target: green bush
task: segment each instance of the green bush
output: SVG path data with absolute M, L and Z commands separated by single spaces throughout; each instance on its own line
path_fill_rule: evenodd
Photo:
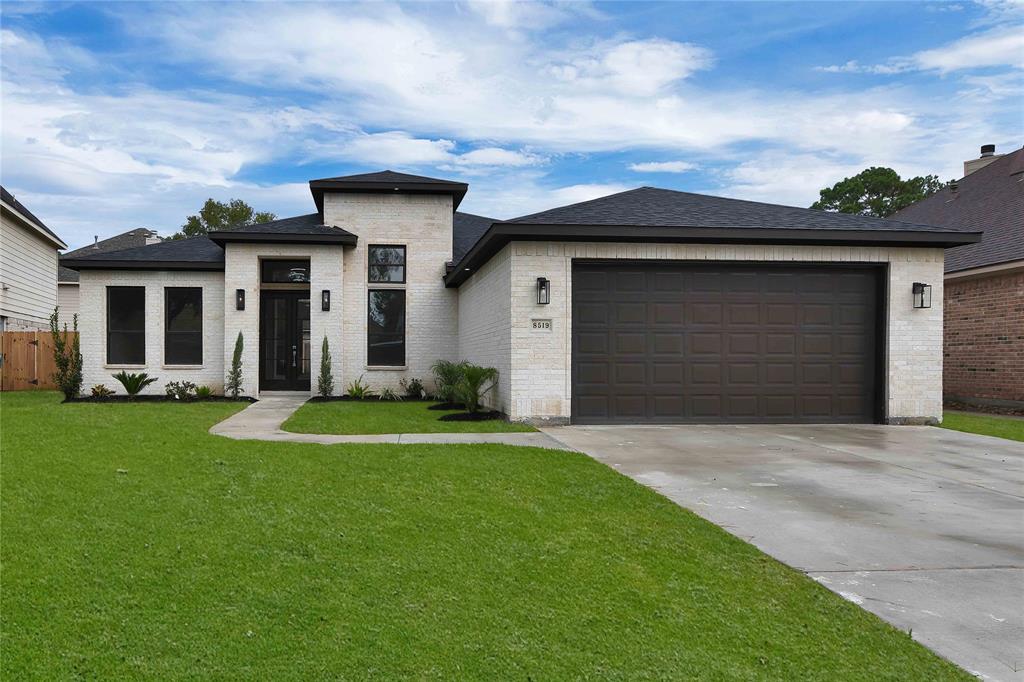
M 97 384 L 91 388 L 91 396 L 94 398 L 106 398 L 114 395 L 115 392 L 102 384 Z
M 206 399 L 211 398 L 214 394 L 213 390 L 210 386 L 204 385 L 196 388 L 196 397 L 200 399 Z
M 334 385 L 332 373 L 332 360 L 327 337 L 325 335 L 322 345 L 322 351 L 318 381 L 318 393 L 322 396 L 327 397 L 332 395 L 334 391 Z
M 57 370 L 54 374 L 55 382 L 67 400 L 77 397 L 81 391 L 83 381 L 82 368 L 83 361 L 80 349 L 77 325 L 77 314 L 73 316 L 73 326 L 74 338 L 69 344 L 68 337 L 68 329 L 65 321 L 62 332 L 59 328 L 59 306 L 54 309 L 49 319 L 50 329 L 53 341 L 55 362 Z
M 165 387 L 166 396 L 181 400 L 190 400 L 196 398 L 198 389 L 197 385 L 192 382 L 187 381 L 175 382 L 168 382 Z
M 461 379 L 457 387 L 456 394 L 457 398 L 465 405 L 467 410 L 472 413 L 478 412 L 484 395 L 495 387 L 498 377 L 498 371 L 494 368 L 483 367 L 463 362 Z
M 379 399 L 383 401 L 401 401 L 403 397 L 398 394 L 390 387 L 386 387 L 381 390 L 379 395 Z
M 226 393 L 233 398 L 238 398 L 241 392 L 243 384 L 242 379 L 242 366 L 243 336 L 241 330 L 237 337 L 233 353 L 231 365 L 225 386 Z
M 157 381 L 158 377 L 150 377 L 145 373 L 128 373 L 124 370 L 111 376 L 121 383 L 130 399 L 136 395 L 147 386 Z
M 346 389 L 346 395 L 351 398 L 356 399 L 366 399 L 374 396 L 374 393 L 367 384 L 362 383 L 362 375 L 359 378 L 352 381 Z
M 400 385 L 405 394 L 406 397 L 413 399 L 422 399 L 425 394 L 425 389 L 421 380 L 417 378 L 413 378 L 408 381 L 404 379 L 400 380 Z
M 462 382 L 464 369 L 469 364 L 465 361 L 459 362 L 453 362 L 445 360 L 439 360 L 433 364 L 431 368 L 436 384 L 435 396 L 438 400 L 448 403 L 454 403 L 459 401 L 458 396 L 459 387 Z

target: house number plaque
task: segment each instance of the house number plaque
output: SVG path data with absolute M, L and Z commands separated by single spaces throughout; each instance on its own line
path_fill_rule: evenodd
M 552 323 L 551 319 L 532 319 L 532 329 L 542 331 L 550 331 L 552 327 Z

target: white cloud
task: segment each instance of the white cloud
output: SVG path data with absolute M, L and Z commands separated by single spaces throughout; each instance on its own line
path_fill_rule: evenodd
M 695 45 L 659 39 L 652 39 L 597 45 L 567 61 L 551 64 L 547 70 L 559 81 L 591 90 L 616 92 L 632 96 L 653 96 L 673 83 L 685 79 L 697 71 L 709 68 L 714 61 L 709 50 Z
M 595 10 L 587 2 L 558 2 L 554 3 L 522 0 L 470 0 L 467 4 L 471 11 L 482 17 L 488 25 L 509 29 L 542 29 L 562 23 L 579 14 L 594 14 Z
M 343 157 L 371 163 L 402 166 L 436 164 L 451 160 L 451 152 L 455 146 L 455 141 L 443 139 L 432 140 L 415 138 L 408 134 L 400 131 L 359 135 L 345 142 L 340 150 Z
M 668 161 L 664 162 L 649 162 L 633 163 L 628 166 L 629 170 L 636 172 L 649 173 L 682 173 L 694 170 L 698 168 L 695 164 L 684 161 Z

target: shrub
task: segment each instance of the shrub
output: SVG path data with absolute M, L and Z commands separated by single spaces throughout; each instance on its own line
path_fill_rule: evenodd
M 231 365 L 225 386 L 226 393 L 233 398 L 238 398 L 242 389 L 242 364 L 243 336 L 241 330 L 237 337 L 234 349 Z
M 356 399 L 364 399 L 375 396 L 373 392 L 368 385 L 362 382 L 362 375 L 359 378 L 352 381 L 346 389 L 346 395 L 351 398 Z
M 334 386 L 332 372 L 332 360 L 329 349 L 329 345 L 327 337 L 325 335 L 322 346 L 322 351 L 318 381 L 318 393 L 322 396 L 327 397 L 332 395 L 334 391 Z
M 381 390 L 379 395 L 379 399 L 383 401 L 401 401 L 402 397 L 398 394 L 390 387 L 386 387 Z
M 106 398 L 114 395 L 115 392 L 111 389 L 102 384 L 97 384 L 91 388 L 91 396 L 94 398 Z
M 425 393 L 425 389 L 421 380 L 417 378 L 413 378 L 408 381 L 404 379 L 400 380 L 400 385 L 405 394 L 406 397 L 414 399 L 420 399 L 424 397 Z
M 472 413 L 478 412 L 484 395 L 493 388 L 497 381 L 498 371 L 494 368 L 483 367 L 466 363 L 462 369 L 462 378 L 458 386 L 456 394 L 460 401 L 465 404 L 467 410 Z
M 450 403 L 458 402 L 458 390 L 463 378 L 463 372 L 468 363 L 464 361 L 460 362 L 454 362 L 443 360 L 439 360 L 432 365 L 431 369 L 435 379 L 436 387 L 436 397 L 443 402 Z
M 196 388 L 196 397 L 200 399 L 207 399 L 215 395 L 213 390 L 210 386 L 204 385 Z
M 167 396 L 180 400 L 189 400 L 194 399 L 197 395 L 198 388 L 196 384 L 188 381 L 180 382 L 168 382 L 165 387 Z
M 128 373 L 124 370 L 111 376 L 120 382 L 130 398 L 136 395 L 147 386 L 157 381 L 158 377 L 150 377 L 145 373 Z
M 77 331 L 77 314 L 73 316 L 73 330 L 75 334 L 74 339 L 69 343 L 67 325 L 65 321 L 62 332 L 59 328 L 59 306 L 54 309 L 50 317 L 50 330 L 53 342 L 56 371 L 53 376 L 56 384 L 67 400 L 77 397 L 81 391 L 83 379 L 82 372 L 82 359 Z

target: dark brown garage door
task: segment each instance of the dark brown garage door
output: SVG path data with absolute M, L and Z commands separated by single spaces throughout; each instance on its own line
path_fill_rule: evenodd
M 879 269 L 870 267 L 695 264 L 659 261 L 615 263 L 582 261 L 573 264 L 572 415 L 575 423 L 870 422 L 877 421 Z

